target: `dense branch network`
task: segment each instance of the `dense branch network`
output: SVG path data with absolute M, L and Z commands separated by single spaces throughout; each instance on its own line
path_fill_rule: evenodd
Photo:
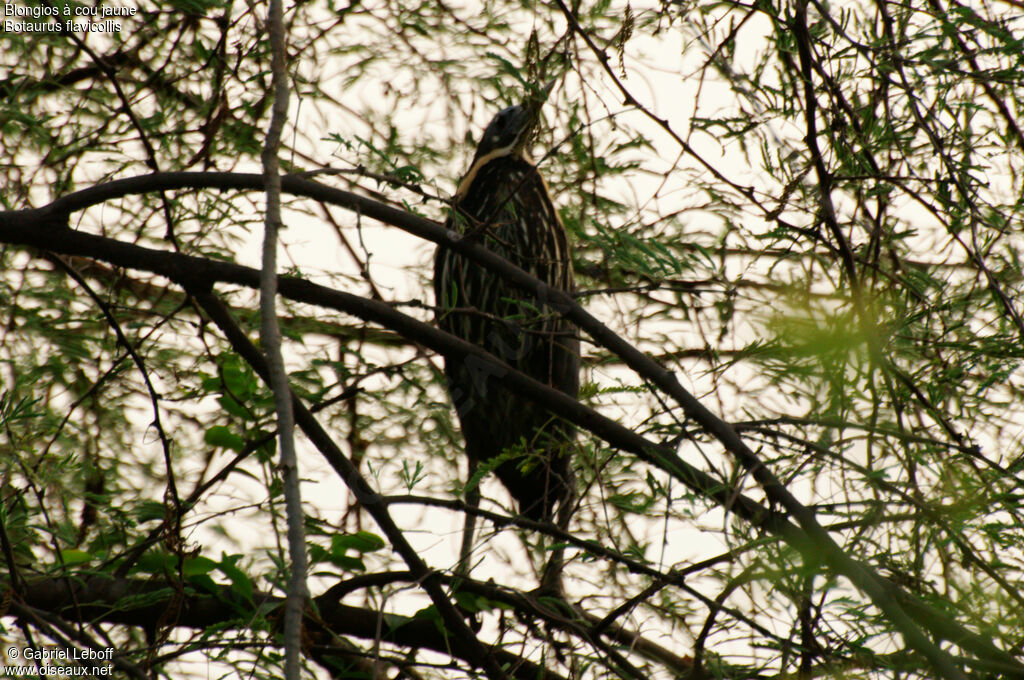
M 286 298 L 340 310 L 393 330 L 415 342 L 443 354 L 475 358 L 507 386 L 614 445 L 669 473 L 679 481 L 755 526 L 783 538 L 812 562 L 820 559 L 861 587 L 890 618 L 894 626 L 939 667 L 951 668 L 943 653 L 922 637 L 922 628 L 941 639 L 952 640 L 988 663 L 1008 669 L 1020 668 L 1014 659 L 982 638 L 926 605 L 844 553 L 817 523 L 811 511 L 795 500 L 726 423 L 713 415 L 678 385 L 674 377 L 591 316 L 564 293 L 552 289 L 476 244 L 460 238 L 437 224 L 381 203 L 290 175 L 281 182 L 285 191 L 352 209 L 458 251 L 537 295 L 683 406 L 686 413 L 734 454 L 761 483 L 767 497 L 787 509 L 786 515 L 770 509 L 678 458 L 671 447 L 645 438 L 563 394 L 531 380 L 484 351 L 399 312 L 389 305 L 293 278 L 281 278 L 280 291 Z M 259 371 L 259 359 L 212 292 L 217 283 L 231 283 L 251 287 L 258 285 L 258 271 L 238 265 L 143 247 L 67 229 L 68 214 L 114 198 L 137 193 L 183 189 L 259 190 L 260 176 L 226 173 L 158 173 L 96 186 L 64 197 L 41 209 L 0 213 L 0 237 L 4 242 L 37 247 L 55 253 L 95 258 L 116 265 L 164 275 L 191 292 L 240 353 Z M 308 412 L 300 409 L 300 424 L 377 522 L 438 605 L 447 608 L 434 572 L 417 558 L 387 514 L 386 505 L 335 446 Z M 476 644 L 468 628 L 458 634 L 470 650 Z M 477 652 L 471 656 L 474 666 L 485 663 Z

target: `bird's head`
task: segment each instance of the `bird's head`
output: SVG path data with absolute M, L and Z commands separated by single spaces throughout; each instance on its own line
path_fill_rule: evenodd
M 522 103 L 505 108 L 498 112 L 486 128 L 476 151 L 473 166 L 477 166 L 478 162 L 506 156 L 520 155 L 529 142 L 540 118 L 540 111 L 556 81 L 553 80 L 543 87 L 533 87 Z

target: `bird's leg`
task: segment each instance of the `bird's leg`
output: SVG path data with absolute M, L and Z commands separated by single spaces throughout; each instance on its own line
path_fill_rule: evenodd
M 564 545 L 559 545 L 551 550 L 541 575 L 539 591 L 544 594 L 551 595 L 564 599 L 564 591 L 562 579 L 562 573 L 564 565 Z M 572 514 L 574 494 L 568 493 L 559 504 L 555 525 L 562 531 L 566 531 Z M 548 537 L 543 537 L 542 545 L 548 541 L 563 543 L 562 538 Z
M 467 479 L 474 485 L 466 491 L 464 501 L 467 507 L 464 519 L 464 525 L 460 550 L 459 559 L 454 571 L 453 591 L 457 592 L 460 588 L 464 579 L 468 580 L 472 565 L 472 553 L 475 537 L 475 531 L 477 516 L 472 510 L 479 508 L 481 496 L 479 485 L 474 479 L 476 468 L 475 462 L 468 461 L 469 473 Z M 456 609 L 461 612 L 474 632 L 478 632 L 482 624 L 480 614 L 463 608 L 456 599 Z
M 456 577 L 468 577 L 471 567 L 472 550 L 475 536 L 476 514 L 472 512 L 465 512 L 464 525 L 459 560 L 455 570 Z M 474 485 L 465 492 L 465 502 L 468 508 L 475 509 L 479 507 L 481 495 L 478 483 L 473 483 L 476 470 L 476 462 L 470 461 L 468 465 L 469 473 L 467 478 Z

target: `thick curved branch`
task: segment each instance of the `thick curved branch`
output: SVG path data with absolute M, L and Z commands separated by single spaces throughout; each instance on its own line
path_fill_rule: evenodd
M 590 431 L 616 447 L 630 452 L 675 476 L 691 489 L 729 509 L 757 527 L 799 542 L 800 530 L 786 521 L 783 515 L 772 511 L 746 496 L 736 494 L 721 481 L 684 462 L 660 444 L 647 439 L 568 396 L 522 374 L 477 346 L 450 335 L 433 326 L 408 316 L 385 304 L 292 277 L 279 277 L 280 294 L 290 299 L 337 310 L 386 327 L 439 353 L 467 360 L 512 390 L 537 402 L 577 425 Z M 32 228 L 31 223 L 43 223 L 28 212 L 0 214 L 0 241 L 45 248 L 58 253 L 93 257 L 118 266 L 144 270 L 167 277 L 190 291 L 210 290 L 216 282 L 235 284 L 255 289 L 259 284 L 259 270 L 235 264 L 148 248 L 76 231 Z M 441 227 L 425 220 L 420 220 L 431 226 Z

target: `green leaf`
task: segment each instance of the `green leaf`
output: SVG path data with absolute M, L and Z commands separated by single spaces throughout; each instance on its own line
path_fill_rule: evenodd
M 231 590 L 243 598 L 247 601 L 251 602 L 254 589 L 252 581 L 247 574 L 237 567 L 236 563 L 241 559 L 242 555 L 229 555 L 222 552 L 222 558 L 217 564 L 217 568 L 232 582 Z
M 141 523 L 156 520 L 162 520 L 166 515 L 166 506 L 161 502 L 149 500 L 141 500 L 132 508 L 132 512 L 137 522 Z
M 66 549 L 60 551 L 61 561 L 64 566 L 71 566 L 83 564 L 90 562 L 93 558 L 93 555 L 85 551 L 78 549 Z
M 506 603 L 493 600 L 480 595 L 463 591 L 458 591 L 454 593 L 454 599 L 460 608 L 469 613 L 475 613 L 491 611 L 497 609 L 513 611 L 514 607 Z
M 184 563 L 183 572 L 185 576 L 190 576 L 206 574 L 218 568 L 218 563 L 208 558 L 200 556 L 187 558 Z
M 204 435 L 204 441 L 208 444 L 212 446 L 229 449 L 240 453 L 245 447 L 244 439 L 233 432 L 228 426 L 216 425 L 207 429 Z
M 373 552 L 381 549 L 386 545 L 383 539 L 377 535 L 366 531 L 360 531 L 353 534 L 346 534 L 336 535 L 332 537 L 332 550 L 344 552 L 349 549 L 362 553 Z

